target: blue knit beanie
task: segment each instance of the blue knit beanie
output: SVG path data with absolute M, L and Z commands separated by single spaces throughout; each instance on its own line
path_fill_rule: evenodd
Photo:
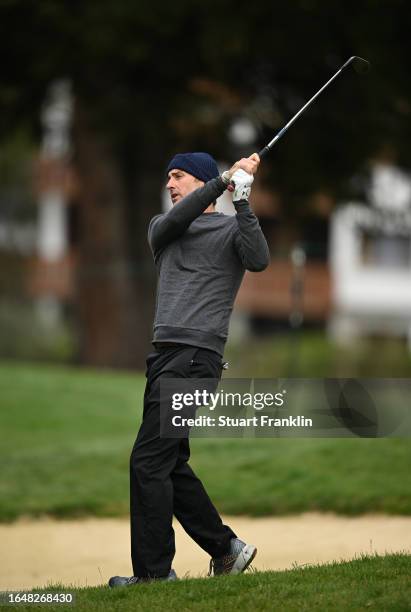
M 204 182 L 208 182 L 210 180 L 219 176 L 219 171 L 216 162 L 212 156 L 204 152 L 193 152 L 191 153 L 179 153 L 174 156 L 168 165 L 166 173 L 168 174 L 170 170 L 177 169 L 184 171 Z

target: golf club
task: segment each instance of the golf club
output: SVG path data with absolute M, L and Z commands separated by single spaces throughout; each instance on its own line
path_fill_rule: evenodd
M 295 122 L 298 118 L 315 100 L 345 69 L 352 65 L 352 66 L 357 73 L 362 74 L 367 73 L 371 65 L 368 61 L 358 56 L 351 56 L 339 69 L 306 103 L 288 122 L 275 136 L 269 143 L 258 152 L 260 159 L 262 159 L 270 152 L 272 148 L 278 141 Z M 231 182 L 228 187 L 229 191 L 234 191 L 234 186 Z

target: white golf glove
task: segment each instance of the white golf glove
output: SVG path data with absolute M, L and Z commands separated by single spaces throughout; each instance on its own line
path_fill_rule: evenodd
M 234 173 L 231 178 L 235 185 L 235 188 L 233 194 L 233 203 L 241 200 L 248 200 L 250 195 L 252 182 L 253 184 L 254 176 L 248 173 L 241 169 L 237 169 Z

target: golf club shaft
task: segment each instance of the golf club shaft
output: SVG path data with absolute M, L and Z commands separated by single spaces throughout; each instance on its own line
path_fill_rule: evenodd
M 265 147 L 258 152 L 260 159 L 266 156 L 274 145 L 285 133 L 298 118 L 315 100 L 339 75 L 353 60 L 355 58 L 351 57 L 322 87 L 312 97 L 290 120 L 276 135 Z
M 265 147 L 258 152 L 260 159 L 264 158 L 269 153 L 276 142 L 280 139 L 299 117 L 316 99 L 351 63 L 357 72 L 366 72 L 369 68 L 369 62 L 358 56 L 351 56 L 340 68 L 304 105 L 274 137 Z M 235 188 L 235 184 L 232 180 L 228 187 L 229 192 L 233 192 Z

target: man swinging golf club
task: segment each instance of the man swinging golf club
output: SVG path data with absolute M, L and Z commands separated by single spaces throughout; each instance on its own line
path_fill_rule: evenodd
M 154 580 L 176 580 L 176 575 L 171 566 L 175 551 L 175 545 L 172 519 L 174 515 L 194 541 L 211 556 L 210 574 L 238 574 L 246 569 L 256 554 L 256 547 L 241 541 L 228 525 L 224 525 L 202 484 L 188 464 L 190 453 L 188 438 L 160 438 L 160 381 L 162 377 L 220 379 L 224 364 L 222 360 L 232 307 L 245 271 L 261 271 L 267 267 L 269 260 L 268 246 L 257 219 L 248 203 L 252 182 L 260 161 L 257 154 L 241 159 L 220 177 L 215 160 L 207 152 L 176 154 L 167 167 L 167 186 L 173 206 L 169 212 L 155 216 L 149 224 L 148 238 L 158 272 L 158 282 L 153 343 L 156 351 L 148 355 L 143 420 L 130 457 L 130 500 L 132 577 L 113 576 L 108 583 L 111 587 L 135 585 Z M 215 211 L 215 201 L 229 185 L 232 190 L 236 216 L 228 216 Z
M 160 381 L 161 377 L 220 379 L 223 365 L 222 359 L 232 307 L 245 270 L 261 271 L 269 264 L 268 247 L 257 220 L 248 203 L 252 182 L 260 161 L 314 101 L 350 66 L 361 74 L 369 70 L 369 61 L 353 55 L 338 70 L 302 107 L 261 151 L 235 163 L 229 171 L 220 176 L 214 159 L 206 153 L 188 153 L 176 155 L 167 166 L 168 184 L 173 207 L 168 213 L 155 216 L 149 224 L 148 238 L 159 274 L 153 343 L 156 350 L 147 357 L 147 383 L 144 398 L 143 420 L 130 458 L 131 520 L 131 549 L 134 575 L 130 578 L 115 576 L 108 581 L 111 587 L 139 584 L 151 580 L 176 580 L 176 575 L 171 566 L 175 551 L 172 518 L 174 514 L 188 534 L 211 556 L 210 569 L 214 575 L 241 573 L 256 555 L 256 547 L 241 541 L 231 529 L 223 523 L 200 481 L 188 465 L 190 453 L 188 438 L 160 438 Z M 215 201 L 227 188 L 232 192 L 236 215 L 232 217 L 215 212 Z

